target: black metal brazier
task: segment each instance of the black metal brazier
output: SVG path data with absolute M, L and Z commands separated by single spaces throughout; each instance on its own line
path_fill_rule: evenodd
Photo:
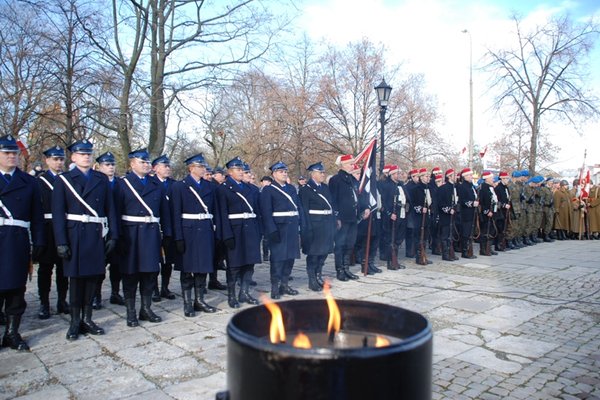
M 386 347 L 320 348 L 303 349 L 292 347 L 290 338 L 284 343 L 274 344 L 269 341 L 270 312 L 262 305 L 243 310 L 232 317 L 228 325 L 227 391 L 218 394 L 216 399 L 241 400 L 360 400 L 394 399 L 431 400 L 432 332 L 429 322 L 420 314 L 397 307 L 378 303 L 353 300 L 337 300 L 342 316 L 342 331 L 362 332 L 366 335 L 383 335 L 393 338 L 392 343 Z M 291 337 L 294 332 L 322 332 L 326 335 L 329 312 L 325 300 L 292 300 L 279 302 L 284 318 L 284 327 Z

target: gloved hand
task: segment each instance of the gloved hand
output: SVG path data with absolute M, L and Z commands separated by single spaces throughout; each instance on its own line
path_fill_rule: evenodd
M 111 239 L 105 242 L 105 256 L 107 256 L 114 252 L 114 249 L 115 251 L 117 245 L 117 241 L 115 239 Z
M 162 239 L 162 245 L 163 249 L 167 249 L 171 244 L 172 242 L 172 238 L 169 236 L 164 236 Z
M 58 246 L 57 247 L 57 255 L 61 258 L 68 260 L 71 258 L 71 251 L 69 246 L 67 245 L 60 245 Z
M 183 254 L 185 251 L 185 241 L 183 240 L 177 240 L 176 242 L 175 240 L 176 250 L 179 254 Z
M 279 231 L 274 231 L 268 235 L 268 239 L 269 243 L 279 243 L 281 240 L 280 236 Z
M 32 249 L 32 258 L 34 261 L 38 261 L 40 257 L 44 252 L 46 250 L 46 246 L 38 246 L 34 245 Z
M 227 249 L 232 250 L 235 248 L 235 240 L 234 238 L 230 238 L 225 240 L 224 239 L 224 243 L 227 248 Z

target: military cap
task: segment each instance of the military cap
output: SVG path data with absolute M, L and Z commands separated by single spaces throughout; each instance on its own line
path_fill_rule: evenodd
M 238 155 L 231 160 L 226 163 L 225 166 L 227 169 L 234 168 L 244 168 L 244 163 Z
M 507 172 L 505 171 L 501 171 L 498 176 L 500 178 L 508 178 L 509 176 Z
M 550 176 L 545 179 L 546 182 L 551 181 L 555 180 L 554 179 L 554 178 Z
M 445 176 L 447 177 L 455 173 L 455 170 L 451 168 L 450 167 L 447 171 L 446 169 Z
M 481 178 L 485 180 L 486 179 L 493 176 L 493 173 L 490 171 L 484 171 L 481 176 Z
M 477 185 L 480 186 L 481 186 L 481 185 L 484 181 L 484 179 L 483 178 L 479 178 L 477 181 Z
M 142 160 L 143 161 L 150 161 L 150 157 L 148 151 L 147 153 L 147 149 L 143 148 L 145 149 L 138 149 L 128 153 L 128 158 L 130 159 L 137 158 Z
M 75 142 L 70 145 L 69 145 L 67 149 L 72 153 L 88 154 L 92 154 L 93 152 L 93 144 L 89 141 L 87 139 L 83 139 Z
M 305 176 L 301 175 L 298 177 L 299 182 L 301 180 L 306 180 L 307 178 Z
M 512 177 L 513 177 L 517 178 L 522 176 L 521 173 L 521 171 L 517 170 L 516 170 L 512 172 Z
M 244 162 L 243 163 L 243 171 L 246 172 L 250 172 L 251 170 L 250 165 L 248 163 Z
M 161 155 L 152 161 L 152 166 L 156 166 L 155 165 L 160 163 L 161 164 L 170 165 L 170 159 L 166 156 L 168 155 Z
M 115 158 L 112 152 L 105 152 L 96 158 L 96 162 L 99 163 L 115 163 Z
M 269 176 L 264 176 L 261 178 L 261 182 L 264 181 L 274 182 L 273 181 L 273 179 Z
M 527 170 L 523 170 L 520 172 L 522 177 L 529 177 L 530 175 L 529 176 L 529 171 Z
M 419 173 L 419 169 L 411 169 L 409 172 L 409 174 L 411 177 L 417 175 Z
M 308 166 L 306 169 L 308 171 L 324 171 L 325 169 L 321 161 L 318 162 Z
M 426 175 L 427 173 L 427 169 L 425 168 L 420 168 L 418 174 L 421 175 Z
M 560 181 L 560 186 L 567 186 L 569 185 L 568 181 L 563 179 L 563 180 Z
M 213 169 L 209 166 L 207 166 L 206 169 L 206 173 L 212 174 L 213 173 Z
M 354 158 L 352 154 L 344 154 L 346 155 L 341 155 L 337 157 L 335 164 L 339 166 L 344 163 L 352 163 L 354 162 Z
M 18 152 L 19 148 L 15 139 L 10 135 L 6 135 L 2 137 L 0 137 L 0 151 L 5 152 Z
M 393 173 L 397 172 L 399 169 L 400 168 L 396 165 L 390 165 L 387 167 L 389 167 L 388 171 L 390 175 Z
M 207 166 L 207 164 L 202 153 L 200 153 L 190 157 L 184 161 L 185 165 L 197 164 L 201 165 L 205 167 Z
M 442 174 L 440 173 L 442 172 L 440 167 L 434 167 L 431 172 L 434 175 Z
M 469 168 L 463 168 L 465 169 L 461 170 L 460 175 L 463 176 L 468 175 L 466 174 L 471 174 L 473 173 L 471 169 Z
M 269 167 L 269 169 L 273 172 L 277 171 L 278 170 L 286 170 L 287 172 L 288 168 L 287 165 L 283 162 L 282 161 L 278 161 Z
M 390 171 L 390 169 L 391 165 L 387 164 L 389 165 L 385 165 L 382 170 L 383 173 L 386 173 Z
M 63 148 L 57 145 L 52 147 L 48 149 L 43 152 L 43 155 L 47 157 L 60 157 L 64 158 L 65 156 L 65 152 Z
M 536 176 L 532 178 L 531 179 L 532 182 L 538 184 L 543 182 L 544 180 L 544 178 L 543 177 L 538 175 L 539 176 Z
M 499 176 L 495 176 L 493 180 L 493 182 L 498 182 L 500 181 L 500 177 Z
M 440 173 L 438 174 L 434 174 L 434 178 L 436 181 L 439 180 L 443 180 L 444 178 L 444 176 Z
M 215 167 L 213 171 L 213 174 L 220 174 L 225 175 L 224 169 L 221 167 Z

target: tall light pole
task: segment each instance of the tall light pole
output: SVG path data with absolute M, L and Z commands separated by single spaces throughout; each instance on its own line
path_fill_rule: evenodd
M 380 123 L 381 127 L 380 148 L 380 173 L 382 173 L 385 164 L 384 157 L 384 142 L 385 120 L 385 115 L 386 111 L 392 88 L 392 87 L 387 84 L 383 78 L 380 84 L 374 88 L 376 92 L 380 109 Z
M 468 155 L 468 167 L 472 170 L 473 148 L 474 144 L 473 143 L 473 76 L 472 47 L 472 37 L 470 32 L 466 28 L 461 32 L 468 34 L 469 38 L 469 52 L 470 72 L 469 79 L 470 101 L 470 119 L 469 132 Z

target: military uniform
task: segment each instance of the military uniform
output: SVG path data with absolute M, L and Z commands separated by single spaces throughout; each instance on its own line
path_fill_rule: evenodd
M 306 184 L 299 189 L 299 197 L 301 201 L 307 228 L 302 231 L 302 250 L 306 257 L 309 290 L 320 291 L 324 284 L 322 277 L 322 269 L 327 256 L 333 251 L 335 228 L 335 218 L 333 214 L 332 202 L 333 202 L 328 184 L 323 183 L 317 183 L 311 177 Z M 320 162 L 311 165 L 307 169 L 311 174 L 315 171 L 318 173 L 324 173 L 324 165 Z
M 415 259 L 417 264 L 424 265 L 433 263 L 427 259 L 426 254 L 428 234 L 430 223 L 430 212 L 432 200 L 429 188 L 425 182 L 421 181 L 413 187 L 410 195 L 412 211 L 411 217 L 413 221 L 412 225 L 414 226 L 413 233 L 413 240 L 416 246 Z M 426 169 L 422 169 L 418 172 L 421 177 L 428 173 Z
M 551 238 L 554 212 L 554 205 L 552 189 L 546 185 L 548 184 L 548 178 L 545 183 L 540 188 L 540 199 L 542 210 L 542 217 L 541 234 L 544 242 L 551 242 L 555 241 Z
M 495 219 L 498 209 L 498 198 L 492 185 L 485 180 L 494 175 L 487 171 L 482 174 L 484 181 L 481 185 L 479 190 L 480 212 L 480 219 L 481 223 L 480 228 L 480 255 L 488 256 L 497 255 L 497 252 L 491 249 L 491 245 L 497 234 L 497 228 L 495 224 Z
M 458 259 L 454 254 L 454 235 L 456 219 L 458 197 L 456 188 L 454 184 L 451 180 L 447 179 L 446 183 L 439 188 L 438 193 L 438 201 L 437 203 L 439 219 L 440 238 L 442 247 L 442 259 L 448 261 L 454 261 Z M 447 178 L 452 175 L 454 175 L 454 170 L 450 169 L 445 174 Z
M 0 253 L 2 257 L 0 264 L 0 299 L 5 305 L 7 323 L 4 335 L 2 339 L 2 346 L 18 350 L 29 350 L 29 346 L 22 338 L 19 332 L 21 318 L 26 308 L 25 295 L 27 276 L 31 268 L 30 233 L 33 246 L 33 255 L 37 257 L 42 253 L 45 242 L 44 228 L 39 186 L 33 177 L 17 168 L 19 149 L 14 138 L 9 135 L 0 138 L 0 156 L 2 160 L 0 164 Z
M 227 272 L 228 305 L 233 308 L 239 308 L 241 303 L 258 304 L 257 300 L 250 294 L 250 287 L 254 271 L 254 265 L 261 262 L 260 243 L 261 236 L 260 221 L 260 208 L 257 190 L 255 186 L 229 176 L 224 183 L 217 187 L 218 225 L 219 239 L 224 243 L 226 251 Z M 244 162 L 237 157 L 227 162 L 226 167 L 235 173 L 244 168 Z M 239 296 L 236 288 L 238 280 L 240 284 Z
M 408 194 L 405 192 L 405 188 L 390 176 L 381 184 L 382 216 L 382 235 L 380 240 L 384 242 L 382 258 L 387 261 L 387 265 L 388 269 L 405 269 L 404 265 L 400 264 L 396 266 L 391 264 L 391 255 L 392 245 L 398 257 L 398 250 L 406 238 Z M 398 171 L 398 166 L 394 165 L 389 167 L 389 174 L 397 177 Z
M 563 240 L 567 239 L 567 233 L 570 232 L 571 206 L 571 197 L 568 188 L 568 184 L 565 180 L 560 183 L 560 188 L 554 192 L 553 198 L 555 211 L 556 215 L 554 219 L 554 228 L 557 232 L 559 240 Z
M 473 243 L 472 243 L 475 232 L 475 228 L 478 216 L 478 198 L 472 182 L 465 180 L 464 177 L 468 174 L 472 174 L 472 171 L 468 168 L 466 168 L 461 171 L 461 176 L 463 177 L 463 181 L 456 186 L 460 208 L 460 231 L 462 251 L 462 258 L 476 258 L 476 255 L 470 255 Z
M 68 289 L 68 279 L 64 276 L 62 264 L 62 259 L 57 255 L 52 224 L 52 193 L 57 175 L 49 169 L 37 177 L 41 195 L 42 204 L 42 208 L 44 215 L 44 226 L 46 241 L 45 251 L 35 261 L 39 261 L 38 276 L 38 292 L 40 300 L 40 308 L 38 314 L 39 319 L 46 319 L 50 318 L 49 296 L 52 278 L 52 270 L 56 265 L 56 271 L 55 278 L 58 298 L 56 306 L 58 314 L 69 314 L 70 310 L 69 305 L 66 300 Z M 42 153 L 47 158 L 58 158 L 64 160 L 65 156 L 64 150 L 59 146 L 53 146 Z
M 301 207 L 302 207 L 295 188 L 289 184 L 280 185 L 275 178 L 272 184 L 263 188 L 260 194 L 260 207 L 265 236 L 269 239 L 270 255 L 271 298 L 279 299 L 282 294 L 295 295 L 299 293 L 289 286 L 289 280 L 293 267 L 295 259 L 300 258 L 299 238 L 298 234 L 300 225 Z M 282 162 L 277 162 L 270 167 L 272 172 L 280 171 L 287 171 L 287 165 Z
M 91 155 L 93 148 L 91 143 L 85 140 L 73 143 L 68 149 L 79 160 L 83 159 L 83 164 L 59 176 L 55 183 L 52 200 L 52 212 L 54 235 L 58 254 L 63 260 L 64 275 L 70 278 L 69 289 L 71 312 L 71 323 L 66 336 L 68 340 L 76 340 L 80 333 L 104 334 L 104 330 L 96 325 L 92 320 L 92 310 L 91 301 L 96 289 L 99 276 L 105 273 L 105 256 L 114 250 L 116 240 L 119 236 L 114 203 L 108 179 L 104 174 L 87 168 L 87 155 Z M 102 238 L 106 236 L 106 244 Z
M 570 231 L 570 237 L 573 239 L 578 239 L 580 234 L 581 233 L 585 233 L 585 229 L 584 224 L 585 220 L 584 215 L 585 203 L 580 199 L 579 194 L 579 185 L 578 181 L 569 192 L 570 193 L 571 203 Z
M 511 208 L 510 203 L 511 199 L 510 195 L 510 191 L 507 185 L 506 186 L 502 180 L 500 180 L 494 190 L 498 200 L 498 211 L 496 215 L 496 219 L 497 235 L 495 239 L 495 251 L 503 251 L 514 248 L 514 246 L 508 245 L 509 241 L 506 235 L 506 233 L 512 222 L 510 218 Z M 508 178 L 508 174 L 505 172 L 500 172 L 499 177 L 500 179 L 504 178 Z
M 404 190 L 408 197 L 408 210 L 406 227 L 405 242 L 405 255 L 407 258 L 411 258 L 415 257 L 415 251 L 414 232 L 415 228 L 414 223 L 416 219 L 414 217 L 414 213 L 410 196 L 414 188 L 418 181 L 419 169 L 414 169 L 409 171 L 409 175 L 411 179 L 404 185 Z
M 120 247 L 121 261 L 119 265 L 123 281 L 123 288 L 127 313 L 127 326 L 134 327 L 139 325 L 135 305 L 137 288 L 139 283 L 141 298 L 141 308 L 139 314 L 139 320 L 154 322 L 159 322 L 163 320 L 151 310 L 151 299 L 156 283 L 156 276 L 160 270 L 161 260 L 161 246 L 168 247 L 172 235 L 171 228 L 171 216 L 165 190 L 163 186 L 155 179 L 148 177 L 147 172 L 141 172 L 142 165 L 149 170 L 149 156 L 146 149 L 131 151 L 128 156 L 140 171 L 136 173 L 132 171 L 118 181 L 116 191 L 116 199 L 118 214 L 120 218 Z
M 588 207 L 589 229 L 591 235 L 593 239 L 600 239 L 600 185 L 594 185 L 590 191 L 588 202 Z

